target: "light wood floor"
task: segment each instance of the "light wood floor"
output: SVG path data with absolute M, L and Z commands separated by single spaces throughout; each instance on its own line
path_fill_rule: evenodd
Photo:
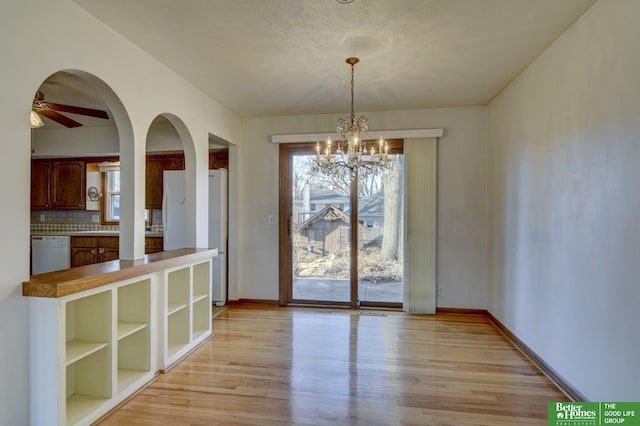
M 532 366 L 485 317 L 456 315 L 414 316 L 393 312 L 385 316 L 377 316 L 368 311 L 264 307 L 230 307 L 213 320 L 214 337 L 103 421 L 103 425 L 453 425 L 547 425 L 547 401 L 567 401 L 566 397 Z

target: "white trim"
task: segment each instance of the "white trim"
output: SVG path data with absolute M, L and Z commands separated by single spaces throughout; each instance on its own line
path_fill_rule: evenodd
M 385 139 L 409 139 L 435 137 L 442 137 L 444 133 L 442 128 L 434 129 L 408 129 L 392 130 L 368 131 L 366 139 L 376 140 L 381 137 Z M 330 137 L 334 140 L 339 140 L 341 136 L 337 133 L 306 133 L 304 134 L 280 134 L 271 136 L 271 142 L 275 144 L 303 142 L 314 142 L 323 141 Z

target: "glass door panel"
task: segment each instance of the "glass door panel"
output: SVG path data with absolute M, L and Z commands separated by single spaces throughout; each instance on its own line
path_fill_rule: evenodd
M 361 305 L 393 305 L 402 303 L 404 212 L 403 154 L 389 155 L 392 163 L 391 169 L 384 172 L 382 176 L 374 176 L 360 171 L 358 183 L 358 279 L 358 297 Z
M 351 253 L 350 195 L 350 180 L 336 176 L 330 176 L 312 172 L 311 168 L 315 155 L 294 154 L 292 158 L 293 175 L 291 181 L 293 198 L 292 203 L 291 228 L 292 248 L 292 301 L 300 302 L 309 301 L 350 303 L 351 299 L 350 265 Z

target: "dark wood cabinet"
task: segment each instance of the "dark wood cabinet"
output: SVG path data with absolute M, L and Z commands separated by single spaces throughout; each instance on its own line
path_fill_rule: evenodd
M 146 158 L 146 162 L 145 201 L 145 208 L 150 209 L 162 209 L 163 187 L 163 174 L 164 170 L 185 170 L 184 154 L 180 153 L 172 153 L 170 154 L 148 154 Z
M 85 162 L 81 160 L 33 160 L 31 167 L 31 210 L 81 210 L 86 208 L 86 173 Z
M 50 194 L 51 186 L 51 175 L 52 163 L 49 161 L 33 161 L 31 168 L 31 209 L 36 210 L 49 209 L 51 196 Z
M 145 254 L 149 254 L 163 251 L 163 237 L 145 237 Z
M 225 149 L 209 149 L 209 170 L 218 169 L 228 169 L 228 165 L 229 157 L 228 149 L 224 148 Z
M 97 248 L 81 247 L 71 247 L 71 267 L 75 267 L 93 264 L 97 263 Z
M 85 209 L 86 205 L 86 197 L 85 193 L 86 181 L 85 161 L 54 161 L 52 168 L 52 208 L 59 210 L 70 209 Z
M 94 237 L 79 236 L 77 237 L 71 237 L 71 267 L 75 267 L 80 266 L 104 262 L 119 259 L 119 237 L 114 236 Z

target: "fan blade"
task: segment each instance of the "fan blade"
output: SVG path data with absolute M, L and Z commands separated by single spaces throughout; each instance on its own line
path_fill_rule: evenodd
M 54 103 L 44 102 L 50 109 L 65 112 L 95 117 L 104 119 L 108 119 L 109 117 L 106 111 L 88 108 L 67 105 Z
M 59 123 L 69 128 L 72 128 L 82 126 L 82 124 L 65 116 L 54 111 L 49 109 L 39 109 L 37 113 Z

